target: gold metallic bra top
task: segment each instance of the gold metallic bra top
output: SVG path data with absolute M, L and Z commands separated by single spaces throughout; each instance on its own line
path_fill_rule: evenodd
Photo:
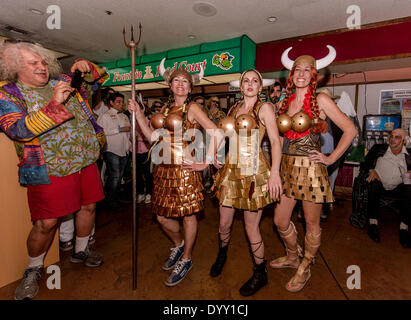
M 199 128 L 199 124 L 195 123 L 195 124 L 191 123 L 187 118 L 188 108 L 186 103 L 182 106 L 174 107 L 171 109 L 166 109 L 165 113 L 160 113 L 153 116 L 151 120 L 151 125 L 154 129 L 165 128 L 171 132 L 180 130 L 184 123 L 186 124 L 186 129 L 193 127 Z
M 291 116 L 286 113 L 281 114 L 277 119 L 277 124 L 278 128 L 281 133 L 284 133 L 292 129 L 293 130 L 300 133 L 305 131 L 311 127 L 312 122 L 311 118 L 307 113 L 302 110 L 302 111 L 298 112 L 291 117 Z
M 217 127 L 224 130 L 224 132 L 231 132 L 233 129 L 237 132 L 242 129 L 249 131 L 256 129 L 260 127 L 259 123 L 257 123 L 256 116 L 258 116 L 258 112 L 260 108 L 263 103 L 259 103 L 255 109 L 250 109 L 247 114 L 243 114 L 236 116 L 236 114 L 241 105 L 240 103 L 232 112 L 235 116 L 227 116 L 218 122 Z M 249 114 L 254 112 L 254 115 Z

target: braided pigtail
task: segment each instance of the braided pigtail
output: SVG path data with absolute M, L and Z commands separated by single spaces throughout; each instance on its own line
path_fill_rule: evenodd
M 328 125 L 326 121 L 320 119 L 320 113 L 318 104 L 316 96 L 317 80 L 317 71 L 315 68 L 311 68 L 311 75 L 312 77 L 310 83 L 311 90 L 310 95 L 310 104 L 311 110 L 313 117 L 313 124 L 311 128 L 311 132 L 314 134 L 319 134 L 324 133 L 328 131 Z
M 289 101 L 294 84 L 293 85 L 293 80 L 292 80 L 295 69 L 295 67 L 293 67 L 291 71 L 287 80 L 285 98 L 284 98 L 278 111 L 278 115 L 285 113 L 288 108 L 289 104 Z

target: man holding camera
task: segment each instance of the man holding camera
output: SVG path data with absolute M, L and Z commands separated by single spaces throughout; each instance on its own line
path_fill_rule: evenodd
M 88 240 L 94 223 L 96 202 L 103 199 L 104 195 L 97 166 L 95 162 L 99 156 L 100 146 L 105 140 L 104 132 L 97 124 L 87 101 L 91 92 L 91 82 L 95 90 L 105 79 L 106 75 L 105 71 L 88 61 L 80 59 L 75 62 L 71 68 L 71 74 L 59 75 L 61 68 L 55 57 L 39 44 L 8 40 L 0 42 L 0 92 L 0 129 L 15 142 L 17 153 L 20 159 L 19 168 L 19 182 L 27 186 L 28 200 L 33 226 L 27 239 L 28 257 L 28 266 L 24 273 L 23 278 L 15 293 L 15 300 L 31 299 L 37 294 L 43 270 L 44 258 L 53 240 L 58 224 L 58 218 L 76 212 L 76 232 L 75 249 L 70 261 L 74 263 L 82 263 L 90 267 L 100 266 L 103 262 L 102 256 L 88 249 Z M 76 89 L 71 86 L 74 72 L 80 73 L 85 81 L 80 81 Z

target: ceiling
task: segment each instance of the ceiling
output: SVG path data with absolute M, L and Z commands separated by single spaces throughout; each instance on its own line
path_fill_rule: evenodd
M 71 63 L 75 57 L 83 57 L 98 63 L 127 58 L 128 52 L 124 45 L 122 31 L 125 25 L 127 33 L 126 38 L 130 40 L 130 25 L 134 23 L 135 35 L 138 39 L 138 22 L 142 23 L 142 36 L 137 54 L 146 54 L 186 47 L 206 42 L 212 42 L 236 37 L 246 34 L 256 43 L 260 43 L 326 31 L 346 28 L 347 20 L 351 14 L 346 13 L 348 6 L 353 4 L 352 0 L 201 0 L 74 0 L 1 0 L 0 21 L 0 36 L 25 38 L 39 42 L 47 48 L 60 51 L 71 56 L 71 58 L 63 58 L 61 63 Z M 358 0 L 354 3 L 361 9 L 361 25 L 411 16 L 411 0 Z M 61 29 L 48 30 L 47 23 L 53 13 L 46 13 L 49 5 L 57 5 L 61 11 Z M 336 65 L 342 73 L 355 70 Z M 277 18 L 276 22 L 266 21 L 271 15 Z M 6 26 L 10 26 L 25 34 L 11 30 Z M 33 13 L 30 9 L 39 10 L 41 14 Z M 409 64 L 409 59 L 399 59 L 405 61 Z M 389 68 L 386 61 L 384 67 Z M 353 68 L 358 69 L 357 63 Z

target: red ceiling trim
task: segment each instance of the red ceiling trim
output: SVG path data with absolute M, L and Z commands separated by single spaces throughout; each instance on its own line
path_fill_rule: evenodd
M 336 64 L 348 63 L 354 61 L 368 61 L 374 59 L 381 59 L 409 56 L 411 53 L 411 21 L 406 22 L 363 29 L 331 34 L 326 34 L 315 37 L 309 37 L 301 39 L 295 39 L 261 44 L 257 44 L 256 61 L 256 67 L 259 71 L 264 72 L 276 71 L 284 69 L 281 63 L 281 55 L 284 50 L 291 46 L 293 47 L 289 55 L 292 60 L 303 54 L 308 54 L 313 56 L 318 59 L 323 57 L 328 53 L 327 44 L 331 45 L 337 50 L 337 56 L 334 62 Z

